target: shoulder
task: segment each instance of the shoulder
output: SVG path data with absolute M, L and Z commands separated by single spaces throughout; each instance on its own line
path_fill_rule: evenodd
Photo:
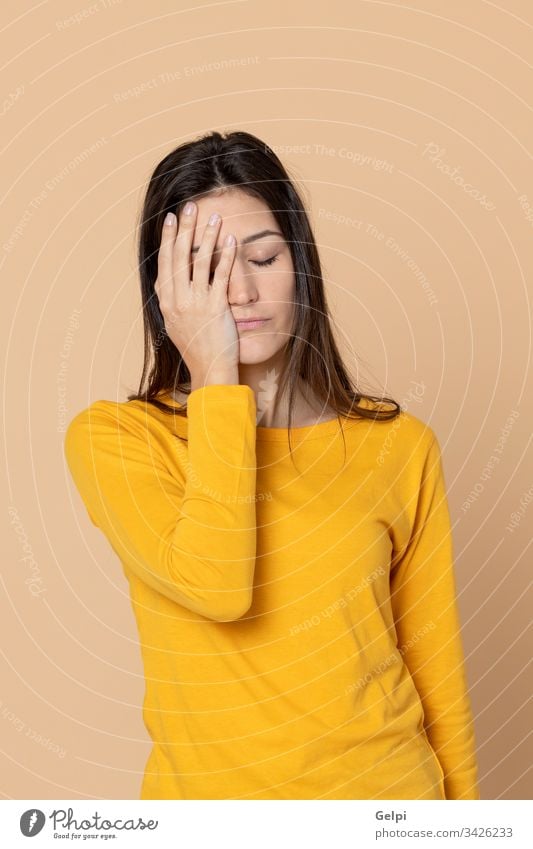
M 175 471 L 185 460 L 181 452 L 180 425 L 174 427 L 165 420 L 165 414 L 142 401 L 117 402 L 102 399 L 94 402 L 77 413 L 71 420 L 65 432 L 63 447 L 64 457 L 75 479 L 83 486 L 96 479 L 110 481 L 112 486 L 121 487 L 125 476 L 131 472 L 136 474 L 161 475 L 171 468 Z
M 410 412 L 403 410 L 398 416 L 399 422 L 399 427 L 403 430 L 404 436 L 404 442 L 414 448 L 420 446 L 426 449 L 436 438 L 435 432 L 431 426 L 421 418 Z
M 102 399 L 93 402 L 73 416 L 68 425 L 66 431 L 66 437 L 75 433 L 88 427 L 92 427 L 96 428 L 100 425 L 112 424 L 114 422 L 118 425 L 125 417 L 129 419 L 130 411 L 126 410 L 127 402 L 115 402 Z
M 146 441 L 150 434 L 161 427 L 149 404 L 135 401 L 118 402 L 104 399 L 100 399 L 79 411 L 70 421 L 65 432 L 65 447 L 67 451 L 73 447 L 82 447 L 89 442 L 93 445 L 107 439 L 130 434 Z
M 415 466 L 423 465 L 433 444 L 439 447 L 435 432 L 431 426 L 413 413 L 402 409 L 399 414 L 392 419 L 380 421 L 377 426 L 372 428 L 376 461 L 379 466 L 383 466 L 398 463 L 402 467 L 408 464 Z

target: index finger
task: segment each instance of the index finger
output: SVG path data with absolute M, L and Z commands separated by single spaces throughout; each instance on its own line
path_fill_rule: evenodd
M 172 301 L 179 292 L 188 292 L 190 257 L 190 252 L 194 231 L 196 205 L 187 203 L 180 212 L 179 227 L 177 216 L 173 213 L 169 212 L 165 218 L 161 234 L 161 238 L 158 256 L 158 274 L 155 286 L 155 290 L 159 298 L 165 293 Z
M 191 264 L 191 251 L 195 228 L 196 220 L 197 207 L 194 202 L 188 201 L 179 213 L 178 231 L 172 249 L 173 257 L 174 279 L 177 292 L 188 294 L 191 276 L 190 272 Z
M 176 217 L 174 213 L 168 212 L 164 220 L 161 235 L 159 248 L 157 258 L 157 278 L 155 282 L 154 289 L 160 301 L 163 293 L 168 293 L 169 288 L 173 291 L 173 280 L 172 253 L 176 230 Z

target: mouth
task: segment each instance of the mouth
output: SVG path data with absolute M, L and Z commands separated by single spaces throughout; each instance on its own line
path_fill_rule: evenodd
M 266 324 L 269 319 L 262 319 L 260 320 L 240 320 L 236 322 L 237 327 L 241 330 L 255 329 L 261 327 Z

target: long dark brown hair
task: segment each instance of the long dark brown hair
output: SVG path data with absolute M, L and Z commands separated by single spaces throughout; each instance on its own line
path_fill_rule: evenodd
M 294 184 L 282 163 L 270 147 L 255 135 L 240 131 L 223 134 L 215 131 L 177 147 L 158 164 L 150 179 L 140 214 L 138 252 L 144 323 L 144 362 L 138 392 L 128 396 L 128 401 L 143 401 L 171 414 L 186 414 L 186 404 L 179 410 L 155 397 L 161 393 L 175 390 L 190 394 L 190 373 L 179 351 L 167 335 L 154 286 L 157 276 L 157 260 L 164 218 L 169 210 L 178 215 L 186 202 L 226 188 L 237 189 L 263 201 L 270 209 L 290 249 L 295 273 L 295 305 L 293 327 L 285 347 L 286 361 L 275 403 L 279 401 L 288 386 L 289 440 L 295 394 L 302 383 L 306 390 L 310 387 L 319 404 L 335 409 L 338 417 L 371 418 L 377 421 L 389 421 L 399 415 L 401 407 L 394 399 L 360 392 L 348 374 L 335 341 L 326 302 L 320 259 L 306 210 Z M 392 409 L 382 408 L 383 403 L 392 405 Z

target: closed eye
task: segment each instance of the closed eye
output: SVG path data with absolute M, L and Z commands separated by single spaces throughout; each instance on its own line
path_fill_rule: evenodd
M 259 261 L 251 260 L 249 261 L 257 266 L 262 267 L 268 266 L 278 260 L 279 254 L 277 254 L 263 261 Z M 210 277 L 212 278 L 214 275 L 214 269 L 210 271 Z
M 257 266 L 263 267 L 266 266 L 270 265 L 277 260 L 277 259 L 279 255 L 274 255 L 274 256 L 267 259 L 263 261 L 259 261 L 251 260 L 250 261 Z

